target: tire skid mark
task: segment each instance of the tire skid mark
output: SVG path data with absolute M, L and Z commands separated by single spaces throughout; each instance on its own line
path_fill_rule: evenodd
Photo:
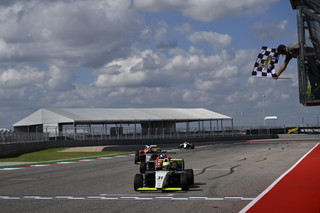
M 244 159 L 237 160 L 236 162 L 244 161 L 248 159 L 246 158 L 242 158 Z
M 267 160 L 267 158 L 263 158 L 263 159 L 255 161 L 256 162 L 261 162 Z
M 216 179 L 227 176 L 235 172 L 236 168 L 240 166 L 241 165 L 238 165 L 231 167 L 229 173 L 215 177 L 208 179 L 211 180 Z
M 212 165 L 207 167 L 206 167 L 201 170 L 198 174 L 194 174 L 194 176 L 197 176 L 202 174 L 206 172 L 206 170 L 212 167 L 216 166 L 217 165 Z

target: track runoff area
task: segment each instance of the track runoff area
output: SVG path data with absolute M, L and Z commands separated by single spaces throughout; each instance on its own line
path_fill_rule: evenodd
M 320 212 L 320 143 L 318 143 L 294 165 L 286 172 L 282 175 L 257 197 L 244 208 L 240 212 L 240 213 L 271 212 Z

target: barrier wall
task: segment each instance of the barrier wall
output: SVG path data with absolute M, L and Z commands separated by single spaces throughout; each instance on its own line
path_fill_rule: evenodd
M 0 144 L 0 158 L 3 158 L 17 156 L 21 154 L 52 148 L 72 147 L 91 146 L 116 145 L 135 145 L 158 144 L 176 144 L 183 143 L 187 139 L 125 139 L 121 140 L 79 140 L 81 141 L 73 140 L 60 140 L 44 141 L 28 142 L 10 143 Z M 241 136 L 231 136 L 215 137 L 211 137 L 191 138 L 186 141 L 194 143 L 201 142 L 210 142 L 214 143 L 221 142 L 231 142 L 244 140 L 261 139 L 265 139 L 278 138 L 278 135 L 245 135 Z

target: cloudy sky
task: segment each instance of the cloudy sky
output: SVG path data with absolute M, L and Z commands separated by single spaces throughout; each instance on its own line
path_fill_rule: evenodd
M 265 114 L 278 116 L 277 125 L 317 124 L 319 107 L 304 107 L 299 103 L 297 73 L 297 63 L 295 59 L 291 61 L 283 76 L 290 77 L 290 80 L 255 79 L 250 77 L 255 59 L 260 48 L 264 45 L 276 48 L 280 43 L 289 44 L 297 41 L 296 11 L 292 10 L 289 0 L 136 0 L 0 0 L 0 127 L 12 129 L 14 123 L 41 108 L 101 107 L 106 108 L 151 107 L 204 108 L 233 117 L 235 126 L 246 126 L 263 125 L 263 106 L 265 106 Z M 280 63 L 285 59 L 281 56 Z

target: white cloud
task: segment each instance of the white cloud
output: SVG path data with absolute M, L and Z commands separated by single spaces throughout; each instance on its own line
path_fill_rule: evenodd
M 11 51 L 7 44 L 5 40 L 0 38 L 0 57 L 2 58 L 6 58 L 10 57 L 12 50 Z
M 31 67 L 27 66 L 23 66 L 16 69 L 11 68 L 4 70 L 0 70 L 0 88 L 18 88 L 31 84 L 36 84 L 44 79 L 45 73 L 41 71 L 39 71 Z
M 136 8 L 145 10 L 153 12 L 157 12 L 162 11 L 176 9 L 182 8 L 183 6 L 186 2 L 183 0 L 163 0 L 159 1 L 155 0 L 132 0 L 132 5 Z
M 288 24 L 288 20 L 283 20 L 278 23 L 266 22 L 255 22 L 252 27 L 254 31 L 254 36 L 258 39 L 262 41 L 272 40 L 276 38 L 283 36 L 281 35 L 286 35 L 286 28 Z
M 74 89 L 73 82 L 74 84 L 75 77 L 73 73 L 66 69 L 61 69 L 58 67 L 54 65 L 52 65 L 49 67 L 49 71 L 48 73 L 49 77 L 48 84 L 48 89 L 50 90 L 59 91 L 63 91 L 70 90 Z
M 227 17 L 236 15 L 252 15 L 261 13 L 263 11 L 267 10 L 269 5 L 280 0 L 272 0 L 268 1 L 262 0 L 242 0 L 240 1 L 228 0 L 174 0 L 176 1 L 169 0 L 133 0 L 133 6 L 139 9 L 145 10 L 153 12 L 157 12 L 171 10 L 177 10 L 181 12 L 184 16 L 190 17 L 197 20 L 204 21 L 215 21 Z
M 247 76 L 251 74 L 250 70 L 243 74 L 242 67 L 252 66 L 251 59 L 255 53 L 254 51 L 240 51 L 230 54 L 226 51 L 221 51 L 218 53 L 207 56 L 195 51 L 191 48 L 190 52 L 181 50 L 176 52 L 172 57 L 168 57 L 159 52 L 148 50 L 136 53 L 136 55 L 123 59 L 118 59 L 107 64 L 102 68 L 96 71 L 97 79 L 93 84 L 99 88 L 122 88 L 127 87 L 139 91 L 139 96 L 145 98 L 134 97 L 135 103 L 142 103 L 147 104 L 164 95 L 150 96 L 144 95 L 146 90 L 153 90 L 156 88 L 161 88 L 160 93 L 164 91 L 168 92 L 173 98 L 164 100 L 164 104 L 179 100 L 185 103 L 204 103 L 204 100 L 209 101 L 205 104 L 210 104 L 215 100 L 221 98 L 221 95 L 234 89 L 236 84 L 241 86 L 242 76 Z M 125 100 L 130 101 L 130 96 Z
M 164 37 L 167 33 L 168 29 L 168 25 L 164 22 L 162 21 L 160 21 L 156 23 L 154 29 L 154 35 L 156 39 Z
M 186 34 L 191 32 L 192 31 L 192 27 L 191 24 L 187 23 L 184 23 L 184 24 L 177 26 L 176 27 L 176 31 L 182 34 Z
M 213 47 L 217 47 L 220 48 L 229 46 L 231 44 L 232 40 L 231 36 L 227 34 L 221 34 L 214 32 L 195 32 L 191 34 L 188 37 L 189 40 L 194 43 L 202 43 L 206 42 L 211 44 Z
M 142 84 L 147 83 L 149 71 L 153 72 L 153 69 L 157 69 L 157 63 L 159 63 L 159 57 L 150 50 L 146 50 L 136 55 L 129 57 L 125 59 L 118 59 L 111 62 L 107 64 L 102 68 L 96 71 L 98 75 L 97 79 L 93 84 L 99 87 L 111 87 L 136 86 Z
M 130 45 L 134 43 L 139 36 L 142 28 L 142 23 L 141 19 L 134 9 L 129 9 L 130 1 L 109 1 L 91 0 L 89 5 L 87 1 L 53 1 L 32 0 L 28 1 L 20 1 L 6 7 L 0 7 L 0 40 L 1 38 L 0 59 L 8 62 L 8 58 L 3 55 L 3 46 L 9 49 L 17 49 L 21 50 L 21 54 L 11 54 L 10 61 L 58 61 L 67 61 L 76 65 L 86 65 L 97 66 L 102 64 L 121 55 L 125 55 L 129 53 Z
M 280 31 L 284 31 L 286 28 L 288 24 L 288 20 L 285 20 L 281 21 L 277 26 L 276 24 L 276 28 L 280 30 Z

